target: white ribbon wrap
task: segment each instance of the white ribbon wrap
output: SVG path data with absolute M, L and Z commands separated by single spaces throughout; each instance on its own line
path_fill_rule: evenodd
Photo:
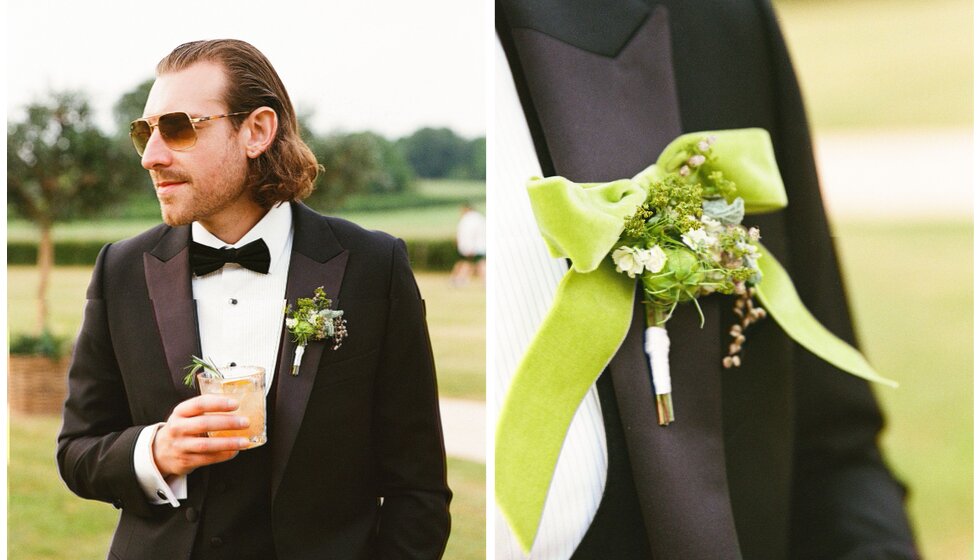
M 669 361 L 669 352 L 670 342 L 666 328 L 653 326 L 647 328 L 645 332 L 645 350 L 648 356 L 654 388 L 657 395 L 671 394 L 671 385 Z
M 298 375 L 302 357 L 306 349 L 306 345 L 298 345 L 295 351 L 294 359 L 292 367 L 291 374 L 294 376 Z

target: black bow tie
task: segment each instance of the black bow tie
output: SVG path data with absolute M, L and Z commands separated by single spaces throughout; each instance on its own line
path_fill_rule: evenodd
M 245 268 L 264 274 L 268 273 L 270 266 L 270 253 L 266 244 L 261 238 L 238 248 L 229 248 L 217 249 L 192 241 L 190 255 L 190 261 L 193 272 L 196 276 L 203 276 L 221 268 L 227 263 L 236 263 Z

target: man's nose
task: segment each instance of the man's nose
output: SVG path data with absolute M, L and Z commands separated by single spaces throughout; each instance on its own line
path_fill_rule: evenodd
M 161 167 L 166 167 L 170 165 L 172 161 L 172 152 L 163 140 L 159 130 L 155 128 L 152 132 L 142 155 L 141 164 L 145 169 L 150 170 Z

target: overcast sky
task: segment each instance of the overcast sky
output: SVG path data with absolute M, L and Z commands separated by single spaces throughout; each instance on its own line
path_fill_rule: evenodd
M 244 39 L 259 48 L 277 69 L 298 109 L 314 111 L 313 126 L 318 132 L 372 130 L 390 137 L 402 136 L 422 126 L 447 126 L 468 137 L 485 135 L 485 89 L 484 34 L 492 31 L 483 0 L 361 1 L 276 0 L 267 2 L 218 0 L 157 2 L 16 0 L 6 3 L 7 93 L 8 120 L 19 119 L 22 106 L 51 90 L 78 89 L 86 91 L 96 110 L 99 124 L 111 127 L 111 106 L 121 95 L 152 75 L 157 62 L 179 44 L 196 39 L 229 38 Z

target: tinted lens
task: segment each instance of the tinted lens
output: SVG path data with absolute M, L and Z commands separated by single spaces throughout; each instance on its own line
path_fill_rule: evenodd
M 134 145 L 139 155 L 142 156 L 152 131 L 149 123 L 142 119 L 131 122 L 130 135 Z
M 196 132 L 191 121 L 189 116 L 185 113 L 170 113 L 159 116 L 158 127 L 162 136 L 168 147 L 174 150 L 185 150 L 193 147 L 196 141 Z

